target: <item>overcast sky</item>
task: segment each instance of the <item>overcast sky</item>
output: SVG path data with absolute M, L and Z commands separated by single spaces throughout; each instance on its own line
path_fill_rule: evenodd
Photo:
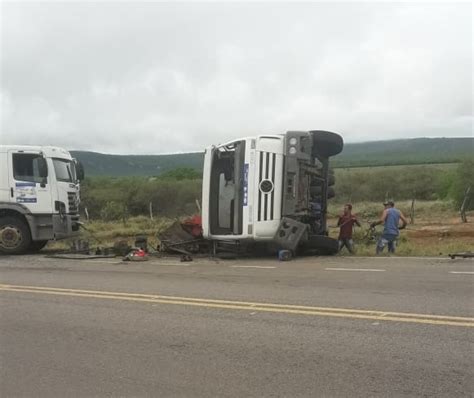
M 473 12 L 471 3 L 297 3 L 140 3 L 131 2 L 41 2 L 37 3 L 3 2 L 1 6 L 1 74 L 0 93 L 1 119 L 0 142 L 7 144 L 44 144 L 114 153 L 161 153 L 198 151 L 209 145 L 245 136 L 294 130 L 325 129 L 341 133 L 347 142 L 426 136 L 472 136 Z

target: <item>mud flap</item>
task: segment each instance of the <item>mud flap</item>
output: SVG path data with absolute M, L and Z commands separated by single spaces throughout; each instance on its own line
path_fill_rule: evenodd
M 295 251 L 302 241 L 306 239 L 308 229 L 308 225 L 292 219 L 288 218 L 282 218 L 280 225 L 274 239 L 275 242 L 279 248 L 289 250 Z

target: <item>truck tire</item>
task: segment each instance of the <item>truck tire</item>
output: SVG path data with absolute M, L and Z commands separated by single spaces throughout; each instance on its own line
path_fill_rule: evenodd
M 322 192 L 322 188 L 319 184 L 319 186 L 310 186 L 310 195 L 313 196 L 320 196 Z
M 335 197 L 335 191 L 333 187 L 328 187 L 327 194 L 327 199 L 331 199 L 331 198 Z
M 328 177 L 328 186 L 332 186 L 335 185 L 335 175 L 333 174 L 329 174 Z
M 313 146 L 312 155 L 313 157 L 326 158 L 339 154 L 342 150 L 344 145 L 342 137 L 338 134 L 327 131 L 318 130 L 310 131 L 313 137 Z
M 335 255 L 339 250 L 339 244 L 338 240 L 322 235 L 313 235 L 305 242 L 304 242 L 301 248 L 302 252 L 306 254 Z
M 0 219 L 0 253 L 7 254 L 21 254 L 27 252 L 31 244 L 31 236 L 29 228 L 25 221 L 17 217 L 9 216 Z
M 34 253 L 38 252 L 45 247 L 48 242 L 48 240 L 43 240 L 41 241 L 32 241 L 29 248 L 29 252 Z
M 310 196 L 314 197 L 321 196 L 322 191 L 322 187 L 320 186 L 310 186 L 309 191 L 310 189 Z M 333 187 L 328 187 L 327 192 L 327 199 L 330 199 L 334 197 L 335 195 L 335 191 Z
M 332 186 L 335 185 L 335 176 L 332 172 L 332 174 L 328 174 L 327 179 L 328 186 Z M 311 186 L 319 186 L 323 183 L 322 182 L 320 179 L 316 179 L 316 178 L 311 181 Z

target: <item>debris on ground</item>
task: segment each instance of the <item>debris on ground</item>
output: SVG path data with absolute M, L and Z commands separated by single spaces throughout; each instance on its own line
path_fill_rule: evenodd
M 290 261 L 292 258 L 292 252 L 289 250 L 280 250 L 278 253 L 278 257 L 279 261 Z
M 147 236 L 143 235 L 137 235 L 135 238 L 135 247 L 138 248 L 142 249 L 143 251 L 148 252 L 148 240 Z
M 468 252 L 464 252 L 448 254 L 448 255 L 451 259 L 455 259 L 456 257 L 465 258 L 474 258 L 474 252 L 470 252 L 470 251 Z
M 135 248 L 123 258 L 123 261 L 145 261 L 149 260 L 149 256 L 147 252 L 140 248 Z
M 209 252 L 208 242 L 202 239 L 202 220 L 200 216 L 196 215 L 183 221 L 176 221 L 169 227 L 157 235 L 160 242 L 159 248 L 161 252 L 175 254 L 188 255 Z
M 114 251 L 117 256 L 126 256 L 132 249 L 127 240 L 123 239 L 116 241 L 113 246 Z

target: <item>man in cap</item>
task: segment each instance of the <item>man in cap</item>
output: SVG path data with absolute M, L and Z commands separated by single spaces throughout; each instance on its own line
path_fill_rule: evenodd
M 384 224 L 384 229 L 382 235 L 377 242 L 376 251 L 377 255 L 381 253 L 386 245 L 388 246 L 388 253 L 395 253 L 396 241 L 399 235 L 399 230 L 405 228 L 407 224 L 407 220 L 401 211 L 395 208 L 395 205 L 393 201 L 387 201 L 383 204 L 385 208 L 379 221 L 371 223 L 372 228 L 380 224 Z M 398 226 L 401 219 L 402 225 Z

